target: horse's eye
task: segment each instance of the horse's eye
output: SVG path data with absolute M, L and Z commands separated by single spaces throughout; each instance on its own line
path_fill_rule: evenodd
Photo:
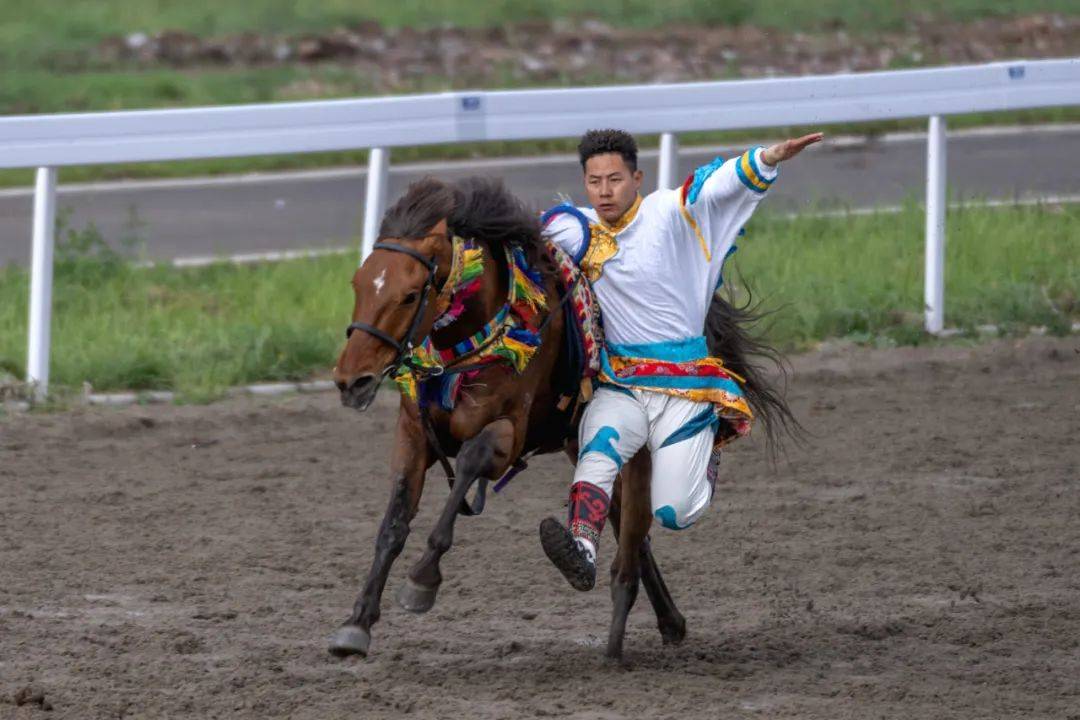
M 418 292 L 414 291 L 407 294 L 403 300 L 401 305 L 409 305 L 413 304 L 417 301 L 418 297 Z

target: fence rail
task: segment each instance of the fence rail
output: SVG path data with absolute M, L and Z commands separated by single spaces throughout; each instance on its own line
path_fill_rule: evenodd
M 390 148 L 399 146 L 531 139 L 575 136 L 592 127 L 616 124 L 634 133 L 661 133 L 659 185 L 673 186 L 678 132 L 854 122 L 921 117 L 930 117 L 928 146 L 926 292 L 926 329 L 938 333 L 944 326 L 945 115 L 1080 104 L 1080 57 L 1060 60 L 1022 61 L 897 71 L 718 82 L 516 91 L 459 92 L 401 97 L 182 109 L 0 117 L 0 168 L 38 167 L 36 191 L 27 379 L 40 397 L 47 393 L 56 171 L 61 166 L 371 149 L 364 228 L 364 252 L 371 246 L 385 204 Z

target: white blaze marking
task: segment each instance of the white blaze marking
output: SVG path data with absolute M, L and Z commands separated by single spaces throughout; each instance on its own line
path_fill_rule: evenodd
M 381 273 L 377 276 L 373 282 L 376 291 L 376 295 L 380 294 L 382 289 L 385 284 L 385 279 L 386 271 L 384 268 Z

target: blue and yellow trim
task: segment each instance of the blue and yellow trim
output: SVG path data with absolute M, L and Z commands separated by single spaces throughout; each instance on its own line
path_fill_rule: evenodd
M 759 146 L 745 152 L 736 162 L 736 174 L 746 187 L 755 192 L 763 193 L 769 189 L 775 178 L 766 178 L 757 164 L 756 156 Z
M 743 379 L 725 370 L 730 377 L 711 375 L 635 375 L 621 378 L 612 365 L 612 355 L 621 358 L 631 358 L 635 356 L 617 355 L 607 347 L 601 349 L 600 364 L 601 383 L 621 386 L 625 388 L 657 391 L 662 393 L 680 395 L 684 392 L 702 391 L 706 394 L 721 392 L 733 403 L 745 404 L 744 394 L 739 382 Z M 696 338 L 692 338 L 686 347 L 677 347 L 678 343 L 672 343 L 668 353 L 657 347 L 657 354 L 667 354 L 668 358 L 677 357 L 689 357 L 697 353 Z M 645 356 L 637 359 L 646 362 L 653 360 L 664 362 L 718 362 L 706 357 L 696 359 L 676 360 Z M 622 349 L 636 347 L 623 345 Z M 640 348 L 649 346 L 635 346 Z

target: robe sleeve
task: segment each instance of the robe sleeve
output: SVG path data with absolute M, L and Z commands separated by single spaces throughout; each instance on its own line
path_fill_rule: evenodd
M 756 208 L 778 176 L 778 167 L 765 164 L 762 158 L 763 148 L 755 147 L 734 158 L 725 161 L 720 158 L 698 169 L 687 180 L 682 190 L 682 211 L 688 213 L 698 226 L 710 250 L 710 262 L 722 263 L 735 237 L 750 218 Z
M 579 264 L 587 251 L 591 234 L 588 218 L 579 209 L 568 204 L 556 206 L 545 212 L 541 218 L 543 236 L 555 244 L 572 257 L 575 264 Z

